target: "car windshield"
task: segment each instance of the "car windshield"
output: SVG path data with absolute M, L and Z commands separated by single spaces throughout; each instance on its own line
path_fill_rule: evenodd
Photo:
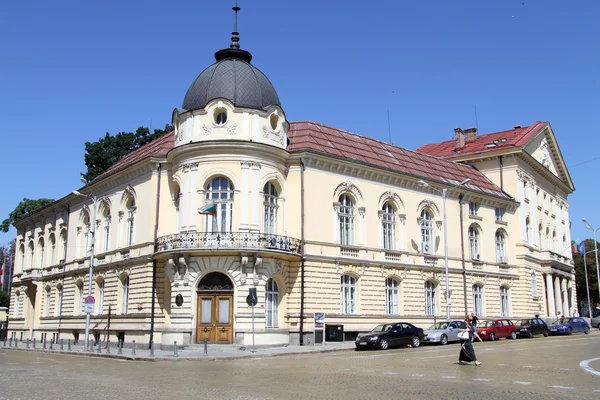
M 522 320 L 521 320 L 518 322 L 522 325 L 528 325 L 530 324 L 530 320 L 526 319 Z
M 448 327 L 448 323 L 446 322 L 440 322 L 432 325 L 429 329 L 432 330 L 443 329 L 447 329 Z
M 481 321 L 478 325 L 478 327 L 482 327 L 484 328 L 493 326 L 493 321 L 485 320 L 487 321 Z
M 565 318 L 557 320 L 552 323 L 554 325 L 567 324 L 571 322 L 572 318 Z
M 371 332 L 385 332 L 389 331 L 392 327 L 392 325 L 388 324 L 383 324 L 375 327 Z

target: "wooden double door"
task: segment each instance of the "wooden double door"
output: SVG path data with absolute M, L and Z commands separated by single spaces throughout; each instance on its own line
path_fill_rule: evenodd
M 208 293 L 198 292 L 196 342 L 200 344 L 206 340 L 210 344 L 229 344 L 233 343 L 233 293 Z

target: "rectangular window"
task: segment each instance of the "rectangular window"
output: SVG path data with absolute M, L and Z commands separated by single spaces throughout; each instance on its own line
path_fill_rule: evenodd
M 473 285 L 472 290 L 473 302 L 473 306 L 474 312 L 476 316 L 479 316 L 483 315 L 482 304 L 482 290 L 481 286 L 477 285 Z
M 50 315 L 50 310 L 51 296 L 51 292 L 48 288 L 48 290 L 46 290 L 45 309 L 44 313 L 45 317 L 49 317 Z
M 58 290 L 57 307 L 57 316 L 61 316 L 62 314 L 63 295 L 63 289 L 61 286 Z
M 341 278 L 341 314 L 356 314 L 356 279 L 349 275 L 343 275 Z
M 225 299 L 221 298 L 220 300 L 219 298 L 219 323 L 229 323 L 229 306 L 230 300 L 226 298 Z
M 436 311 L 436 295 L 435 297 L 436 288 L 433 283 L 429 281 L 425 283 L 425 314 L 428 316 L 434 316 Z
M 478 204 L 474 202 L 469 202 L 469 215 L 472 216 L 477 216 L 478 212 Z
M 128 304 L 129 284 L 129 277 L 127 277 L 123 280 L 122 295 L 122 314 L 127 314 L 128 308 Z
M 501 287 L 500 292 L 501 312 L 501 316 L 504 317 L 508 317 L 509 315 L 509 306 L 508 289 L 505 287 Z
M 15 301 L 14 308 L 15 318 L 19 318 L 20 314 L 20 295 L 16 295 L 18 296 L 15 296 Z
M 386 310 L 388 315 L 395 315 L 399 314 L 398 295 L 398 281 L 394 279 L 386 279 Z
M 97 301 L 98 307 L 97 311 L 100 316 L 103 312 L 104 292 L 104 281 L 100 281 L 98 285 L 98 299 Z
M 203 324 L 207 324 L 211 323 L 212 319 L 212 299 L 208 298 L 203 298 L 202 301 L 202 308 L 201 323 Z
M 495 215 L 496 221 L 504 221 L 504 209 L 502 208 L 495 208 Z

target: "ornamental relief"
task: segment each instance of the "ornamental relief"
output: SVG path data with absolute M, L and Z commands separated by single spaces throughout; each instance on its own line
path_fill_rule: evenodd
M 279 143 L 281 145 L 283 145 L 284 139 L 283 131 L 278 132 L 268 129 L 264 124 L 262 127 L 263 133 L 263 137 Z

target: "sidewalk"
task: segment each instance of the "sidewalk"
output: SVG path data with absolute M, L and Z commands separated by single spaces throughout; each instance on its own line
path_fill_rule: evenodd
M 69 355 L 110 358 L 139 361 L 167 361 L 206 360 L 210 361 L 255 358 L 313 353 L 354 350 L 355 346 L 354 341 L 340 342 L 327 342 L 322 345 L 308 345 L 304 346 L 294 345 L 271 347 L 257 347 L 255 351 L 250 347 L 242 347 L 238 345 L 215 345 L 207 344 L 206 353 L 203 345 L 193 345 L 176 351 L 155 349 L 152 356 L 147 343 L 141 344 L 136 344 L 135 355 L 131 346 L 122 349 L 122 354 L 118 354 L 118 348 L 111 343 L 110 353 L 103 343 L 99 353 L 96 345 L 92 351 L 85 352 L 82 344 L 75 345 L 71 344 L 71 351 L 68 350 L 68 345 L 65 340 L 61 351 L 60 344 L 53 344 L 53 348 L 49 349 L 49 342 L 44 350 L 43 344 L 37 342 L 35 350 L 31 341 L 28 347 L 26 342 L 17 342 L 15 348 L 15 342 L 0 342 L 0 349 L 8 350 L 31 351 Z

